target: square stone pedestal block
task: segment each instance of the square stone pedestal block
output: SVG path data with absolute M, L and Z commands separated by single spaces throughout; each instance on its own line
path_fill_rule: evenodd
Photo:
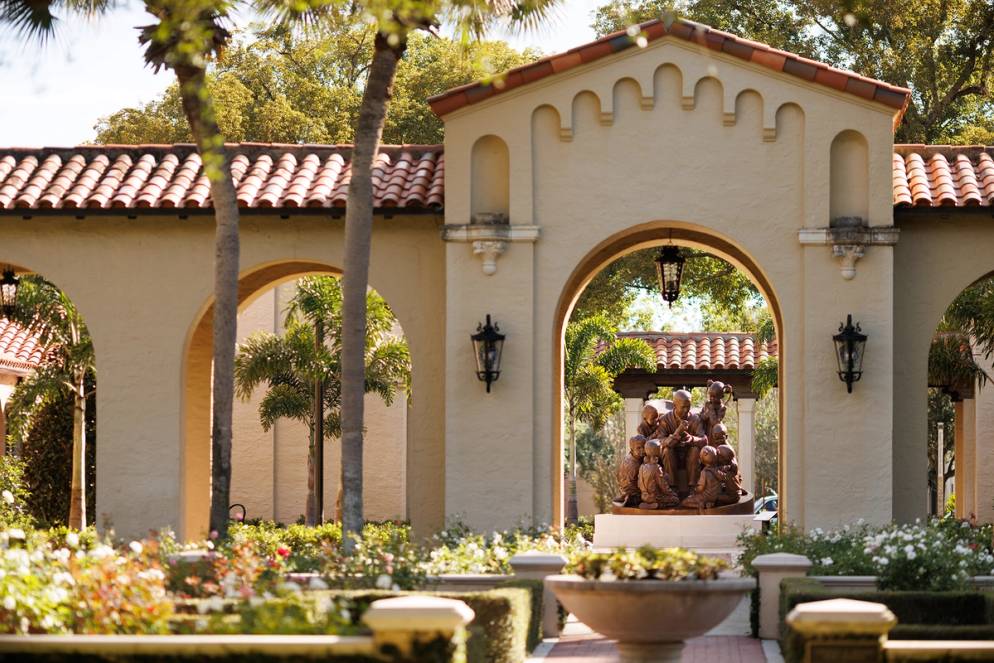
M 636 548 L 647 544 L 658 548 L 681 547 L 706 552 L 720 552 L 733 551 L 737 548 L 736 537 L 745 529 L 759 531 L 753 515 L 661 515 L 655 516 L 600 514 L 595 516 L 593 547 L 598 548 Z

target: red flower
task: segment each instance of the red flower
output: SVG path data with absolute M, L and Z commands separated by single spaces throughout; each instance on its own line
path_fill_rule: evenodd
M 278 555 L 285 559 L 289 557 L 291 553 L 290 549 L 284 546 L 280 546 L 276 551 Z

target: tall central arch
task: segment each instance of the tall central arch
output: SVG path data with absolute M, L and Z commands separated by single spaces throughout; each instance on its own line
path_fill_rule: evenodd
M 727 261 L 744 273 L 762 294 L 771 310 L 782 358 L 786 356 L 784 349 L 790 340 L 783 337 L 783 319 L 779 301 L 768 278 L 757 262 L 742 248 L 727 238 L 700 226 L 674 221 L 655 221 L 627 229 L 615 234 L 598 244 L 581 259 L 567 280 L 558 301 L 553 330 L 552 403 L 562 403 L 563 393 L 563 368 L 565 329 L 575 304 L 583 290 L 596 275 L 611 262 L 632 252 L 669 243 L 706 251 Z M 553 509 L 553 522 L 562 525 L 564 516 L 563 491 L 563 416 L 561 407 L 553 407 L 553 414 L 551 454 Z M 786 419 L 784 390 L 787 386 L 783 360 L 778 373 L 780 418 L 778 451 L 779 460 L 780 512 L 784 521 L 789 521 L 790 497 L 786 475 L 787 463 L 785 437 L 785 423 Z

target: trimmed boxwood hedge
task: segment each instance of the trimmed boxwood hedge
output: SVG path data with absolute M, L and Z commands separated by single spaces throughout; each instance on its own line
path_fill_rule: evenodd
M 336 598 L 346 597 L 354 605 L 353 616 L 357 623 L 361 620 L 361 616 L 373 601 L 384 598 L 416 594 L 456 599 L 464 602 L 475 612 L 475 617 L 468 627 L 467 656 L 468 663 L 521 663 L 527 657 L 529 634 L 532 629 L 532 607 L 535 593 L 532 588 L 512 587 L 504 587 L 480 592 L 398 592 L 371 590 L 329 591 L 320 593 Z
M 543 629 L 542 625 L 543 617 L 544 585 L 542 580 L 515 579 L 501 583 L 500 587 L 527 589 L 531 594 L 530 609 L 530 616 L 526 646 L 528 652 L 532 652 L 543 640 Z
M 895 615 L 899 624 L 889 633 L 889 640 L 994 640 L 994 595 L 974 591 L 970 592 L 881 591 L 859 592 L 825 588 L 819 581 L 809 578 L 789 578 L 782 580 L 779 609 L 782 653 L 787 663 L 800 662 L 803 657 L 803 639 L 786 624 L 786 617 L 797 604 L 836 598 L 845 598 L 885 604 Z

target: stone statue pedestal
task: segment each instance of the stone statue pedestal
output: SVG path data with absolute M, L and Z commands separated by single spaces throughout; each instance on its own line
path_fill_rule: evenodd
M 759 532 L 760 524 L 754 520 L 754 514 L 744 515 L 655 515 L 651 517 L 635 515 L 600 514 L 595 516 L 593 546 L 598 549 L 633 548 L 649 545 L 659 548 L 682 547 L 700 552 L 731 553 L 737 549 L 736 538 L 745 528 Z

